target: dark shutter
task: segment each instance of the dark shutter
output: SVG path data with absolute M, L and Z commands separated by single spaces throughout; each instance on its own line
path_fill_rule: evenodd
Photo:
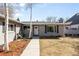
M 46 28 L 46 24 L 45 27 L 45 34 L 47 32 Z
M 57 33 L 59 33 L 59 26 L 57 24 Z

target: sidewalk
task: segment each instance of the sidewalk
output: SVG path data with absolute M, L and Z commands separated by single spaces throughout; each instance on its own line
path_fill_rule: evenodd
M 39 56 L 40 55 L 39 50 L 40 52 L 39 43 L 39 38 L 36 38 L 34 37 L 25 49 L 21 55 L 22 56 Z

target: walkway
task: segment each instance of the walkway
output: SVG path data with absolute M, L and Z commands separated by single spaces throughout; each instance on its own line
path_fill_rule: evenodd
M 22 56 L 39 56 L 40 55 L 39 50 L 40 52 L 39 48 L 40 50 L 39 45 L 39 38 L 38 37 L 34 37 L 25 49 L 21 55 Z

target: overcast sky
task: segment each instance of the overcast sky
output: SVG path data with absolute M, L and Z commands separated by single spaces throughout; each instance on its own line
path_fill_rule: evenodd
M 79 4 L 76 3 L 72 4 L 74 3 L 67 4 L 69 3 L 43 3 L 45 4 L 42 3 L 40 4 L 35 4 L 31 7 L 33 8 L 32 11 L 32 16 L 33 16 L 32 20 L 41 20 L 41 21 L 46 19 L 46 18 L 50 16 L 60 18 L 60 17 L 64 18 L 68 18 L 74 15 L 74 14 L 79 12 Z M 27 8 L 26 4 L 21 4 L 23 3 L 19 4 L 13 4 L 14 7 L 16 11 L 17 12 L 13 15 L 17 18 L 20 18 L 21 21 L 29 21 L 29 9 L 30 8 L 26 9 Z

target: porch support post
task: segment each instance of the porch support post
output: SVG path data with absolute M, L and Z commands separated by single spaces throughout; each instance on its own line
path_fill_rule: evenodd
M 63 22 L 63 37 L 65 37 L 65 24 Z
M 55 34 L 55 23 L 53 26 L 53 31 Z
M 15 26 L 15 41 L 17 38 L 16 27 L 16 23 Z
M 22 30 L 21 35 L 22 33 L 22 37 L 23 39 L 23 35 L 24 31 L 23 33 L 24 29 L 22 24 L 21 28 Z
M 55 28 L 56 32 L 57 34 L 57 24 Z

